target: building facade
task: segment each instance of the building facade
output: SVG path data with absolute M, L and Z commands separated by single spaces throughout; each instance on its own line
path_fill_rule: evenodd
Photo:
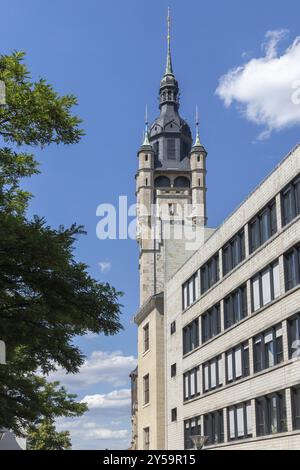
M 193 448 L 191 437 L 195 435 L 207 436 L 206 448 L 218 449 L 300 449 L 300 222 L 300 145 L 298 145 L 265 180 L 211 236 L 204 244 L 176 273 L 165 285 L 166 389 L 166 449 L 186 449 Z M 176 367 L 176 376 L 171 372 Z
M 194 447 L 193 436 L 204 436 L 206 449 L 300 449 L 300 145 L 296 147 L 220 227 L 214 229 L 206 227 L 206 150 L 200 142 L 198 124 L 194 144 L 189 126 L 179 115 L 179 87 L 172 68 L 170 45 L 170 21 L 168 17 L 168 45 L 166 69 L 159 88 L 159 116 L 150 127 L 146 124 L 145 139 L 138 153 L 138 171 L 136 177 L 140 282 L 140 307 L 134 318 L 138 328 L 138 368 L 133 377 L 135 390 L 132 449 L 190 449 Z

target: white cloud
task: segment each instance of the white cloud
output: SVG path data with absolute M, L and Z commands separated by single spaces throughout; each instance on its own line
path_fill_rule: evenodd
M 121 351 L 115 351 L 110 353 L 103 351 L 94 351 L 88 359 L 84 363 L 77 374 L 66 374 L 61 367 L 55 372 L 49 375 L 49 381 L 59 380 L 64 385 L 74 390 L 75 389 L 85 388 L 96 384 L 105 383 L 118 387 L 126 385 L 129 379 L 129 373 L 136 367 L 137 361 L 134 356 L 124 356 Z
M 102 394 L 88 395 L 83 398 L 81 402 L 87 402 L 90 410 L 82 416 L 74 419 L 70 418 L 61 418 L 57 420 L 56 426 L 59 431 L 66 430 L 70 431 L 73 449 L 99 449 L 103 448 L 118 449 L 126 449 L 129 447 L 131 434 L 130 429 L 130 389 L 121 389 Z M 112 419 L 115 415 L 118 419 Z
M 107 394 L 101 394 L 87 395 L 80 401 L 87 403 L 89 409 L 93 409 L 98 408 L 96 409 L 110 408 L 114 409 L 118 408 L 127 408 L 130 406 L 131 398 L 131 393 L 130 389 L 124 389 L 120 390 L 116 390 L 111 392 Z
M 106 272 L 110 270 L 111 268 L 111 263 L 107 261 L 100 261 L 98 264 L 100 268 L 101 272 Z
M 300 124 L 300 37 L 296 38 L 294 42 L 286 49 L 282 55 L 278 55 L 278 44 L 287 34 L 286 30 L 268 31 L 263 45 L 264 53 L 263 57 L 253 58 L 246 63 L 229 71 L 220 79 L 216 94 L 223 100 L 226 107 L 231 106 L 234 102 L 238 105 L 247 119 L 252 122 L 263 127 L 259 139 L 268 138 L 273 130 L 279 130 Z
M 110 440 L 114 440 L 125 439 L 129 436 L 129 431 L 126 429 L 117 430 L 113 430 L 105 428 L 96 428 L 86 433 L 85 436 L 86 439 L 93 439 Z

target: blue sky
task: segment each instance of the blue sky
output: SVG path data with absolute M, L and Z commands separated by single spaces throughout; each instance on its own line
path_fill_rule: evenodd
M 29 213 L 44 215 L 51 226 L 68 225 L 75 221 L 85 226 L 88 234 L 77 243 L 77 258 L 89 264 L 91 274 L 101 281 L 108 281 L 124 293 L 122 320 L 125 330 L 114 338 L 90 337 L 78 341 L 89 360 L 80 378 L 67 378 L 66 383 L 82 397 L 89 396 L 95 407 L 83 420 L 66 424 L 72 431 L 74 448 L 123 448 L 129 444 L 129 402 L 127 374 L 134 365 L 136 354 L 136 328 L 130 321 L 138 306 L 138 248 L 133 240 L 101 241 L 96 238 L 96 207 L 102 203 L 117 204 L 119 195 L 127 195 L 131 203 L 135 202 L 135 174 L 137 166 L 136 153 L 141 142 L 145 106 L 147 102 L 150 122 L 156 117 L 158 88 L 164 69 L 166 53 L 166 11 L 170 4 L 172 17 L 172 50 L 174 70 L 181 90 L 181 115 L 193 126 L 196 102 L 199 106 L 201 138 L 207 150 L 208 217 L 210 226 L 217 226 L 287 153 L 299 140 L 299 109 L 285 103 L 287 90 L 292 94 L 292 83 L 297 77 L 297 46 L 287 51 L 299 34 L 300 4 L 295 0 L 276 2 L 270 0 L 246 2 L 234 0 L 189 1 L 101 0 L 54 0 L 50 2 L 34 0 L 1 0 L 0 53 L 8 53 L 14 49 L 27 51 L 26 61 L 34 78 L 44 77 L 61 93 L 73 93 L 78 97 L 79 105 L 75 112 L 82 117 L 86 135 L 78 146 L 52 147 L 35 152 L 41 164 L 42 174 L 24 183 L 35 195 Z M 216 94 L 221 77 L 238 66 L 243 68 L 230 75 Z M 294 72 L 292 76 L 283 79 L 282 66 Z M 278 57 L 285 56 L 291 67 L 276 59 L 276 49 Z M 99 264 L 103 262 L 107 264 L 102 273 Z M 269 31 L 277 31 L 266 36 Z

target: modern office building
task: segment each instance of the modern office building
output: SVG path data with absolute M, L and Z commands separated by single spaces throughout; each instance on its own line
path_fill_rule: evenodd
M 134 318 L 138 328 L 138 369 L 133 376 L 135 391 L 133 447 L 139 449 L 190 449 L 194 447 L 192 436 L 204 436 L 206 449 L 300 449 L 300 145 L 295 147 L 274 170 L 217 229 L 206 228 L 206 150 L 200 142 L 198 126 L 194 145 L 189 126 L 179 115 L 178 86 L 171 63 L 170 38 L 168 33 L 167 67 L 160 86 L 160 115 L 145 133 L 145 139 L 138 153 L 137 191 L 140 258 L 140 308 Z M 188 228 L 180 238 L 174 234 L 178 227 Z M 190 232 L 195 235 L 196 242 L 192 249 L 189 244 Z

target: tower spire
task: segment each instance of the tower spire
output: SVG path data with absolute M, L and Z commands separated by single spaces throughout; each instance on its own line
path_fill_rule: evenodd
M 196 147 L 196 146 L 200 146 L 202 145 L 200 141 L 199 130 L 199 120 L 198 109 L 198 105 L 196 105 L 195 123 L 196 127 L 196 137 L 195 142 L 193 146 Z
M 148 131 L 148 108 L 146 103 L 145 112 L 145 123 L 144 138 L 142 146 L 148 146 L 150 145 Z
M 167 59 L 166 66 L 165 75 L 171 74 L 173 75 L 172 61 L 171 58 L 171 47 L 170 43 L 171 41 L 170 30 L 171 24 L 170 9 L 168 6 L 167 25 Z

